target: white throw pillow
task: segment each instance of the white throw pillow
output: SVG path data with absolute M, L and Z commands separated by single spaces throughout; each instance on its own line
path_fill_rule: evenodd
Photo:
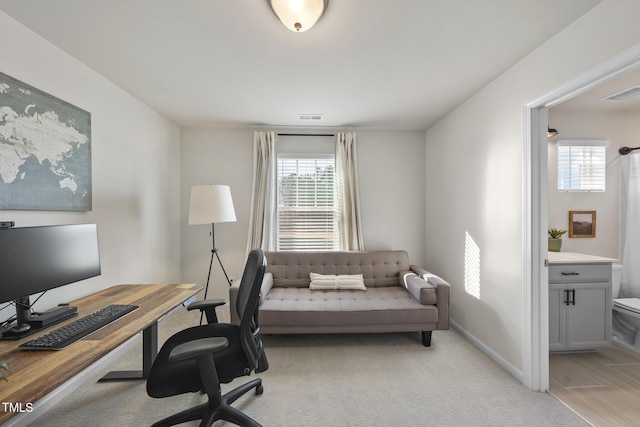
M 310 273 L 310 284 L 309 289 L 314 290 L 337 290 L 337 277 L 334 275 L 323 275 L 315 273 Z
M 324 275 L 316 273 L 310 273 L 310 284 L 309 289 L 314 290 L 366 290 L 364 279 L 362 274 L 350 275 Z

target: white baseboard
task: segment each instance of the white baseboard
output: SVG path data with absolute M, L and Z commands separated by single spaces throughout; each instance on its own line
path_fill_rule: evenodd
M 488 356 L 520 382 L 524 385 L 524 378 L 523 371 L 517 368 L 503 358 L 480 340 L 472 334 L 467 331 L 454 321 L 450 319 L 450 326 L 467 339 L 479 349 Z

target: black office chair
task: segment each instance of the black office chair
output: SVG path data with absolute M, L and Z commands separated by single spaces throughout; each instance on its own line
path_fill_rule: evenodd
M 268 367 L 261 340 L 258 319 L 259 292 L 266 266 L 266 259 L 262 250 L 253 250 L 249 254 L 240 284 L 236 306 L 240 319 L 240 325 L 224 323 L 211 323 L 186 329 L 171 336 L 161 348 L 151 368 L 147 382 L 147 392 L 151 397 L 160 398 L 191 392 L 196 393 L 204 391 L 208 398 L 208 402 L 193 408 L 188 409 L 158 422 L 153 426 L 169 426 L 195 420 L 202 419 L 200 426 L 210 426 L 217 420 L 224 420 L 243 426 L 261 426 L 257 422 L 230 405 L 241 396 L 254 388 L 257 395 L 263 394 L 262 379 L 254 379 L 222 396 L 220 384 L 230 382 L 235 378 L 265 371 Z

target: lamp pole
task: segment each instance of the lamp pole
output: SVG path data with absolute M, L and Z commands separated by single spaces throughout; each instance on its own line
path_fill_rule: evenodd
M 211 274 L 214 257 L 216 257 L 224 274 L 226 279 L 229 286 L 231 286 L 231 281 L 228 276 L 220 258 L 215 243 L 215 224 L 211 222 L 211 229 L 212 243 L 211 256 L 209 268 L 205 290 L 204 299 L 208 298 L 207 297 Z

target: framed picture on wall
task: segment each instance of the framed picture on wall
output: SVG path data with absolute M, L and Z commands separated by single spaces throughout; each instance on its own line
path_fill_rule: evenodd
M 596 211 L 569 211 L 569 237 L 582 238 L 594 238 L 596 235 Z
M 92 211 L 91 148 L 91 113 L 5 74 L 0 73 L 0 210 Z

